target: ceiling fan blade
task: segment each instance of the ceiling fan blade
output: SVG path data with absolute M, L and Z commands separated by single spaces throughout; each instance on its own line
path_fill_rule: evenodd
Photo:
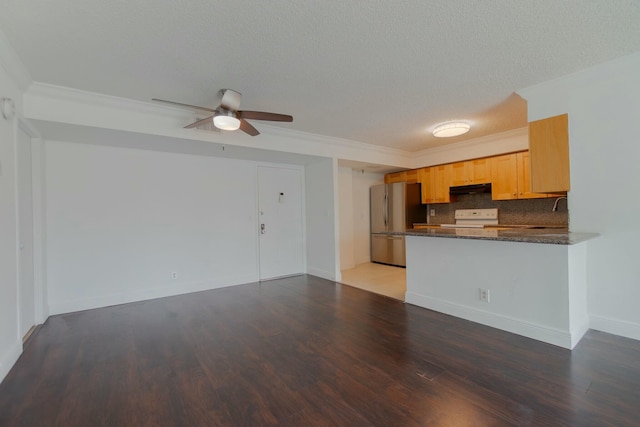
M 216 110 L 211 108 L 198 106 L 187 104 L 177 102 L 158 99 L 153 98 L 152 101 L 155 101 L 169 104 L 181 106 L 194 109 L 212 112 L 215 112 Z
M 241 130 L 248 134 L 252 136 L 256 136 L 260 134 L 258 130 L 245 120 L 241 118 L 240 121 L 240 130 Z
M 212 122 L 213 115 L 207 117 L 196 121 L 184 127 L 188 129 L 197 127 L 209 121 L 210 122 Z
M 294 118 L 290 115 L 279 114 L 275 113 L 255 111 L 238 111 L 240 118 L 244 119 L 265 120 L 269 121 L 292 122 Z

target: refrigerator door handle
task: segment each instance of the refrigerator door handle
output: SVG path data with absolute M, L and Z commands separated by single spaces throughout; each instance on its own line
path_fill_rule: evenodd
M 384 198 L 383 211 L 384 225 L 387 226 L 388 224 L 388 196 L 385 192 Z

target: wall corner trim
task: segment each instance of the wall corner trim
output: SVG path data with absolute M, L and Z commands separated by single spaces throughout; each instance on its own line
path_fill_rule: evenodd
M 10 77 L 22 92 L 26 91 L 33 81 L 27 69 L 9 42 L 9 41 L 4 32 L 0 28 L 0 67 L 6 70 Z

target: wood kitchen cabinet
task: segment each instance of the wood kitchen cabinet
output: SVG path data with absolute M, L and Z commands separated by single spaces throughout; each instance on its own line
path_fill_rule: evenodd
M 385 184 L 389 184 L 399 182 L 404 182 L 406 175 L 404 171 L 403 172 L 389 173 L 384 175 L 384 182 Z
M 492 159 L 492 200 L 505 200 L 526 199 L 556 197 L 559 194 L 537 193 L 531 191 L 530 179 L 529 152 L 526 151 L 493 157 Z
M 449 193 L 450 181 L 450 173 L 451 167 L 450 163 L 445 165 L 441 165 L 419 169 L 418 174 L 419 180 L 421 184 L 422 194 L 422 203 L 426 204 L 441 203 L 451 203 L 451 197 Z
M 488 183 L 491 182 L 491 158 L 481 158 L 462 162 L 452 163 L 450 166 L 451 170 L 450 171 L 451 186 L 462 186 L 467 185 Z
M 471 184 L 479 184 L 490 183 L 492 178 L 491 169 L 492 163 L 491 158 L 481 158 L 481 159 L 470 160 L 473 170 L 472 180 Z
M 512 200 L 518 198 L 517 159 L 517 153 L 513 153 L 499 156 L 492 157 L 492 200 Z
M 517 153 L 517 158 L 518 166 L 517 164 L 518 182 L 518 199 L 544 198 L 555 197 L 567 194 L 566 193 L 562 194 L 552 193 L 536 193 L 532 192 L 531 180 L 530 157 L 530 152 L 528 151 Z
M 418 177 L 418 170 L 416 169 L 412 169 L 414 170 L 409 170 L 405 171 L 405 182 L 408 183 L 417 183 L 419 182 Z
M 565 114 L 529 123 L 529 146 L 531 169 L 531 190 L 540 193 L 562 192 L 570 190 L 570 172 L 568 126 L 568 115 Z
M 399 182 L 414 183 L 418 183 L 418 170 L 409 170 L 400 172 L 385 174 L 384 181 L 386 184 Z
M 462 162 L 452 163 L 450 167 L 450 180 L 451 186 L 458 186 L 467 185 L 468 179 L 467 162 Z

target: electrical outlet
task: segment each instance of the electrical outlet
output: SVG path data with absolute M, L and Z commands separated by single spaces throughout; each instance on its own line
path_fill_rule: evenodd
M 488 289 L 479 288 L 479 299 L 484 302 L 490 302 L 490 290 Z
M 435 209 L 431 209 L 430 212 L 430 216 L 435 216 L 436 212 L 436 211 Z
M 172 272 L 171 274 L 171 278 L 173 279 L 177 279 L 178 277 L 178 273 L 176 272 Z

